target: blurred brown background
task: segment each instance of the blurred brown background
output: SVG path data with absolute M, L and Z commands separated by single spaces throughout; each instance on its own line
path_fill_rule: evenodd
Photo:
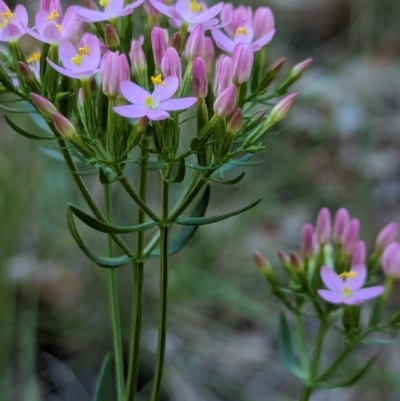
M 312 67 L 294 89 L 301 94 L 288 119 L 267 140 L 267 152 L 257 158 L 266 160 L 263 165 L 247 169 L 247 178 L 235 187 L 214 187 L 210 214 L 240 206 L 263 195 L 263 201 L 255 210 L 217 225 L 202 227 L 188 248 L 173 259 L 171 269 L 169 335 L 164 401 L 286 401 L 298 399 L 300 383 L 283 370 L 277 350 L 277 327 L 279 307 L 253 265 L 250 254 L 257 249 L 275 262 L 277 249 L 297 249 L 301 224 L 314 220 L 319 207 L 326 206 L 335 209 L 343 205 L 362 221 L 362 235 L 372 246 L 374 236 L 382 226 L 392 220 L 400 222 L 400 134 L 400 48 L 400 4 L 391 0 L 273 0 L 253 5 L 269 5 L 275 13 L 277 33 L 269 48 L 270 61 L 285 56 L 288 66 L 309 56 L 315 58 Z M 14 134 L 2 123 L 0 154 L 0 255 L 1 269 L 0 294 L 0 400 L 5 401 L 89 401 L 101 359 L 111 347 L 105 271 L 90 264 L 69 236 L 65 215 L 67 201 L 82 205 L 64 165 L 46 156 L 40 149 L 41 143 L 31 142 Z M 376 349 L 381 356 L 366 380 L 354 388 L 316 392 L 313 401 L 338 401 L 375 400 L 395 401 L 400 399 L 400 348 L 396 343 Z M 154 262 L 147 267 L 141 385 L 144 401 L 148 392 L 146 385 L 151 377 L 156 339 L 158 271 Z M 131 298 L 131 270 L 127 267 L 119 271 L 124 332 L 127 341 Z M 350 372 L 376 350 L 368 347 L 355 354 L 345 369 Z M 124 204 L 118 214 L 125 219 L 136 212 Z M 100 201 L 102 188 L 89 179 L 89 185 Z M 83 234 L 94 241 L 104 239 L 87 231 Z M 341 346 L 333 341 L 326 358 Z M 310 339 L 315 328 L 311 320 L 307 328 Z M 39 2 L 27 1 L 33 12 Z M 399 306 L 394 298 L 393 307 Z

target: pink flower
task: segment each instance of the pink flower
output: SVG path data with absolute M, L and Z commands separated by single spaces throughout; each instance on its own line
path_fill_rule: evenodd
M 172 75 L 177 76 L 179 81 L 179 86 L 181 84 L 182 76 L 182 69 L 181 60 L 179 55 L 175 48 L 171 47 L 167 47 L 167 48 L 161 62 L 161 71 L 164 77 L 168 77 Z
M 376 248 L 383 250 L 384 249 L 390 244 L 395 241 L 395 240 L 397 236 L 397 224 L 393 222 L 383 228 L 379 233 L 376 240 L 375 244 Z
M 254 15 L 254 28 L 255 38 L 257 39 L 268 33 L 269 31 L 274 29 L 274 19 L 273 15 L 271 11 L 268 7 L 259 7 L 256 11 Z
M 253 52 L 250 47 L 250 46 L 244 43 L 239 43 L 235 45 L 235 46 L 231 57 L 234 65 L 234 69 L 233 82 L 236 84 L 242 84 L 245 82 L 247 82 L 250 76 L 253 64 L 254 56 Z
M 25 26 L 24 27 L 25 31 L 31 36 L 41 42 L 52 44 L 59 44 L 64 39 L 69 39 L 79 27 L 80 23 L 79 19 L 74 7 L 69 7 L 66 12 L 65 16 L 63 17 L 62 12 L 55 4 L 53 9 L 49 11 L 43 9 L 38 11 L 36 15 L 36 31 Z
M 383 270 L 386 276 L 390 278 L 396 279 L 400 278 L 400 243 L 393 242 L 386 248 L 382 255 L 381 261 Z
M 331 231 L 331 215 L 329 209 L 325 208 L 323 208 L 319 211 L 316 226 L 316 235 L 319 243 L 321 244 L 325 244 L 329 242 L 330 241 Z
M 229 37 L 223 33 L 220 29 L 212 29 L 212 35 L 216 44 L 220 49 L 229 53 L 232 53 L 234 48 L 236 44 L 240 43 L 244 43 L 249 44 L 253 52 L 257 52 L 271 40 L 275 33 L 275 29 L 272 29 L 258 39 L 254 41 L 254 32 L 253 27 L 251 21 L 246 21 L 241 25 L 239 26 L 231 37 Z
M 204 29 L 209 29 L 216 26 L 219 22 L 219 21 L 216 17 L 221 11 L 223 7 L 223 2 L 219 3 L 209 9 L 206 9 L 203 3 L 198 3 L 197 0 L 178 0 L 174 6 L 168 6 L 157 0 L 150 0 L 151 4 L 160 12 L 170 17 L 170 24 L 176 28 L 180 28 L 182 24 L 188 25 L 188 31 L 191 32 L 197 25 L 202 25 Z
M 98 73 L 101 56 L 100 41 L 93 35 L 87 34 L 83 36 L 77 50 L 68 40 L 64 40 L 60 43 L 59 50 L 59 56 L 64 66 L 64 68 L 57 65 L 47 58 L 48 63 L 57 71 L 61 74 L 76 79 L 88 79 L 96 73 Z
M 78 6 L 74 6 L 77 12 L 82 21 L 89 22 L 97 22 L 111 20 L 131 14 L 134 8 L 135 8 L 142 4 L 145 0 L 138 0 L 124 7 L 124 0 L 100 0 L 100 5 L 104 7 L 104 11 L 99 11 L 93 10 Z
M 321 267 L 321 278 L 328 290 L 318 290 L 318 294 L 326 301 L 330 303 L 337 304 L 355 305 L 360 304 L 364 301 L 380 296 L 384 291 L 384 286 L 375 286 L 366 288 L 362 288 L 365 283 L 367 275 L 367 270 L 365 266 L 361 264 L 353 266 L 349 272 L 345 272 L 339 275 L 330 268 L 326 266 Z
M 25 7 L 21 5 L 17 5 L 13 13 L 8 6 L 3 2 L 5 1 L 0 0 L 0 41 L 11 42 L 18 41 L 25 33 L 23 26 L 28 24 L 28 15 L 27 11 Z
M 128 118 L 138 118 L 146 116 L 151 120 L 157 121 L 167 119 L 170 115 L 167 111 L 177 111 L 187 109 L 197 102 L 197 98 L 193 97 L 174 99 L 169 99 L 178 91 L 179 81 L 176 76 L 170 76 L 163 81 L 161 75 L 152 78 L 155 88 L 152 94 L 151 94 L 139 86 L 129 81 L 122 82 L 120 89 L 123 96 L 133 104 L 114 107 L 116 113 Z
M 301 252 L 303 258 L 311 258 L 317 255 L 319 251 L 319 246 L 315 232 L 314 227 L 310 224 L 305 224 L 302 229 L 301 236 Z
M 108 97 L 114 98 L 118 95 L 121 95 L 120 90 L 120 86 L 121 82 L 128 80 L 130 76 L 130 71 L 128 62 L 125 54 L 119 54 L 119 52 L 114 52 L 108 51 L 103 57 L 100 64 L 100 77 L 102 82 L 103 92 Z

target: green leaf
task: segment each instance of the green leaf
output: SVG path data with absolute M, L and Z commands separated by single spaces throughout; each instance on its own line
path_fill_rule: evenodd
M 219 184 L 232 185 L 239 183 L 244 177 L 246 173 L 244 172 L 243 171 L 240 175 L 235 178 L 231 180 L 226 181 L 218 180 L 211 178 L 209 179 L 212 181 Z
M 118 179 L 118 177 L 116 173 L 110 169 L 106 167 L 103 167 L 99 169 L 99 177 L 101 184 L 106 185 L 111 184 L 117 181 Z
M 37 113 L 36 109 L 28 102 L 24 102 L 25 107 L 28 111 L 30 117 L 37 126 L 43 131 L 51 135 L 53 134 L 45 119 L 42 115 Z
M 157 225 L 157 223 L 153 221 L 138 225 L 122 227 L 123 226 L 113 226 L 103 222 L 91 216 L 75 206 L 68 204 L 68 206 L 71 210 L 73 214 L 79 218 L 84 223 L 95 230 L 105 233 L 110 234 L 125 234 L 129 233 L 145 231 L 150 229 Z
M 171 183 L 169 184 L 176 183 L 182 183 L 184 179 L 186 174 L 186 170 L 185 159 L 181 156 L 180 158 L 178 167 L 176 175 L 174 178 L 167 179 L 166 182 Z
M 94 401 L 114 401 L 114 383 L 112 367 L 112 361 L 110 353 L 108 353 L 103 360 L 102 364 L 100 369 L 99 376 L 96 383 L 94 395 L 92 399 Z
M 322 381 L 323 382 L 317 382 L 316 384 L 319 388 L 330 389 L 348 387 L 352 386 L 354 384 L 360 380 L 363 376 L 367 374 L 375 361 L 377 357 L 378 356 L 373 356 L 362 369 L 353 376 L 352 376 L 341 381 L 335 381 L 330 383 Z
M 245 163 L 249 161 L 253 156 L 252 154 L 248 153 L 244 155 L 239 159 L 235 159 L 236 162 L 235 164 L 233 159 L 224 164 L 221 168 L 224 172 L 230 171 L 235 169 L 240 165 L 236 164 L 239 162 Z
M 218 216 L 206 217 L 181 217 L 177 218 L 175 222 L 180 225 L 203 225 L 210 224 L 221 221 L 240 214 L 256 206 L 260 202 L 262 197 L 249 205 L 237 210 L 224 214 Z
M 0 104 L 0 108 L 4 110 L 5 111 L 12 113 L 19 114 L 28 114 L 29 112 L 25 110 L 17 109 L 6 106 L 4 104 Z
M 80 236 L 75 225 L 71 208 L 69 206 L 67 213 L 68 225 L 72 235 L 80 249 L 84 252 L 86 256 L 99 266 L 106 268 L 117 268 L 122 266 L 130 262 L 130 258 L 125 255 L 118 257 L 110 258 L 97 255 L 90 251 L 86 246 Z
M 307 376 L 300 366 L 298 359 L 294 352 L 291 337 L 289 326 L 286 317 L 284 313 L 281 313 L 279 323 L 279 348 L 282 360 L 284 365 L 287 370 L 295 376 L 304 381 Z
M 365 344 L 378 345 L 389 345 L 400 341 L 400 339 L 396 338 L 390 338 L 392 339 L 386 338 L 387 339 L 381 338 L 368 338 L 364 340 L 361 342 Z
M 4 117 L 9 126 L 16 132 L 21 135 L 25 137 L 30 139 L 41 140 L 53 140 L 55 139 L 54 135 L 53 137 L 45 137 L 39 136 L 32 134 L 29 133 L 15 124 L 15 122 L 14 124 L 6 114 Z
M 194 226 L 186 226 L 180 229 L 177 234 L 173 236 L 170 242 L 169 249 L 169 255 L 173 255 L 176 254 L 184 248 L 195 234 L 199 227 L 199 224 Z M 210 194 L 211 190 L 208 184 L 202 196 L 191 212 L 190 216 L 194 218 L 204 216 L 208 207 L 210 198 Z M 160 249 L 155 249 L 151 254 L 151 256 L 160 256 Z

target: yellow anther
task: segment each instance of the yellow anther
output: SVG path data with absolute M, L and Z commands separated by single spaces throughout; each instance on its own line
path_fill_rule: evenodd
M 197 12 L 202 11 L 203 7 L 201 4 L 197 3 L 197 0 L 191 0 L 190 4 L 191 12 Z
M 243 35 L 248 35 L 248 32 L 246 28 L 244 27 L 240 27 L 238 28 L 237 28 L 236 32 L 236 36 Z
M 344 287 L 342 291 L 343 296 L 347 298 L 352 296 L 352 290 L 348 287 Z
M 35 52 L 31 54 L 32 55 L 28 57 L 27 60 L 26 60 L 28 64 L 36 62 L 40 62 L 41 56 L 42 55 L 38 52 Z
M 60 24 L 56 24 L 55 23 L 56 27 L 60 33 L 61 33 L 63 29 L 61 25 Z
M 60 15 L 57 11 L 56 11 L 54 11 L 50 13 L 47 18 L 47 21 L 54 21 L 61 16 Z
M 152 107 L 153 105 L 153 101 L 152 97 L 148 96 L 150 97 L 146 97 L 145 100 L 145 105 L 148 107 Z
M 353 271 L 349 271 L 351 272 L 342 272 L 339 276 L 339 277 L 344 278 L 355 278 L 357 275 L 357 273 Z
M 78 53 L 81 57 L 82 56 L 90 55 L 91 51 L 89 47 L 87 46 L 83 46 L 78 49 Z
M 156 76 L 152 76 L 151 79 L 152 83 L 156 86 L 157 85 L 163 86 L 167 86 L 166 85 L 163 81 L 162 79 L 162 75 L 160 74 Z
M 78 66 L 80 66 L 82 62 L 83 58 L 84 57 L 79 54 L 77 54 L 77 55 L 71 58 L 72 63 L 73 63 Z
M 104 7 L 108 6 L 109 2 L 109 0 L 100 0 L 100 4 L 103 8 Z
M 6 11 L 6 12 L 1 13 L 2 18 L 3 16 L 4 22 L 5 22 L 9 23 L 11 19 L 15 18 L 16 17 L 14 13 L 10 11 Z

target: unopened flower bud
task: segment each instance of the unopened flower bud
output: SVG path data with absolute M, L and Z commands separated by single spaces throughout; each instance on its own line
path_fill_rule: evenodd
M 204 42 L 204 46 L 203 51 L 201 56 L 205 61 L 207 69 L 207 74 L 211 74 L 212 73 L 214 69 L 215 59 L 215 51 L 214 44 L 212 39 L 208 37 L 206 37 Z
M 29 83 L 32 83 L 37 82 L 36 77 L 34 73 L 30 67 L 25 63 L 21 61 L 19 61 L 18 64 L 18 68 L 20 73 L 23 80 Z
M 375 243 L 375 247 L 380 250 L 384 250 L 388 245 L 395 241 L 395 240 L 397 236 L 397 224 L 392 222 L 386 226 L 380 231 L 378 235 Z
M 136 74 L 143 71 L 147 71 L 147 62 L 141 43 L 138 41 L 132 41 L 129 55 L 130 57 L 132 68 L 132 74 Z
M 149 120 L 147 116 L 136 119 L 130 135 L 128 139 L 127 144 L 129 150 L 133 149 L 139 142 L 142 135 L 146 130 L 148 126 L 149 122 Z
M 386 276 L 390 278 L 396 279 L 400 278 L 400 244 L 396 242 L 393 242 L 386 248 L 382 255 L 381 261 L 383 270 Z
M 220 93 L 215 101 L 213 108 L 216 115 L 220 117 L 228 117 L 232 112 L 236 105 L 237 89 L 235 85 L 230 85 L 224 90 Z
M 281 263 L 283 267 L 289 266 L 291 262 L 290 263 L 290 258 L 288 254 L 281 250 L 279 251 L 278 252 L 278 256 Z
M 269 85 L 277 76 L 281 70 L 285 62 L 285 58 L 280 58 L 272 63 L 269 68 L 260 85 L 260 89 L 261 91 L 266 89 Z
M 258 126 L 264 119 L 265 116 L 267 112 L 267 109 L 263 108 L 259 110 L 247 121 L 246 125 L 245 123 L 244 131 L 248 132 L 252 130 Z
M 98 11 L 99 9 L 96 4 L 95 4 L 93 0 L 83 0 L 83 5 L 84 3 L 85 8 L 87 8 L 91 10 Z
M 260 253 L 256 252 L 252 254 L 256 265 L 259 270 L 263 275 L 268 276 L 271 272 L 272 274 L 272 267 L 270 262 L 263 257 Z
M 229 3 L 226 3 L 222 9 L 220 15 L 221 21 L 226 31 L 229 35 L 233 35 L 235 32 L 234 27 L 231 26 L 233 21 L 234 15 L 234 11 L 233 4 Z
M 153 51 L 155 66 L 158 68 L 162 67 L 161 66 L 162 59 L 165 53 L 167 46 L 167 40 L 163 29 L 159 27 L 154 27 L 151 31 L 151 43 Z
M 200 23 L 192 32 L 189 37 L 187 41 L 186 48 L 186 53 L 189 60 L 193 61 L 197 57 L 202 56 L 204 50 L 205 42 L 204 28 Z
M 351 266 L 354 266 L 362 264 L 363 265 L 365 264 L 366 256 L 366 246 L 364 241 L 358 241 L 354 248 L 351 261 Z
M 342 245 L 343 245 L 343 251 L 349 255 L 353 252 L 357 242 L 358 242 L 359 231 L 360 227 L 360 223 L 358 219 L 351 219 L 349 222 L 348 228 L 345 234 Z
M 51 118 L 57 131 L 58 131 L 60 135 L 64 137 L 65 139 L 72 140 L 72 141 L 78 137 L 77 131 L 76 130 L 73 124 L 65 117 L 61 114 L 57 112 L 56 112 L 51 115 Z
M 323 245 L 324 244 L 328 243 L 330 241 L 331 229 L 331 217 L 329 209 L 325 208 L 322 208 L 318 214 L 315 231 L 317 238 L 318 242 Z
M 229 117 L 226 128 L 226 132 L 232 136 L 235 137 L 240 130 L 242 125 L 242 111 L 240 108 L 236 108 L 232 114 Z
M 31 99 L 33 103 L 37 109 L 45 118 L 50 119 L 51 119 L 53 114 L 58 112 L 56 108 L 52 103 L 42 96 L 39 95 L 34 93 L 31 93 Z
M 181 51 L 182 47 L 182 37 L 180 33 L 181 32 L 177 32 L 175 33 L 174 33 L 170 41 L 170 46 L 174 48 L 179 52 Z
M 334 220 L 333 229 L 333 241 L 337 244 L 339 244 L 343 242 L 345 233 L 347 232 L 349 221 L 350 219 L 348 211 L 344 208 L 341 208 L 336 212 Z
M 296 269 L 302 269 L 303 267 L 303 260 L 299 254 L 295 252 L 290 252 L 290 262 L 292 267 Z
M 117 49 L 120 45 L 120 40 L 118 35 L 114 28 L 111 24 L 106 24 L 105 28 L 104 29 L 104 33 L 105 41 L 107 45 L 110 49 Z
M 161 63 L 161 69 L 162 75 L 166 78 L 172 75 L 177 76 L 179 80 L 179 84 L 181 84 L 182 78 L 182 67 L 180 58 L 178 53 L 176 49 L 172 47 L 168 47 L 165 52 L 164 56 Z
M 231 58 L 232 59 L 234 68 L 233 81 L 236 84 L 241 84 L 248 81 L 250 76 L 253 64 L 254 58 L 254 54 L 251 48 L 248 44 L 244 43 L 239 43 L 234 46 Z
M 120 94 L 120 88 L 121 82 L 129 80 L 130 76 L 128 62 L 126 56 L 123 54 L 120 55 L 119 52 L 114 52 L 108 51 L 103 57 L 100 64 L 100 76 L 102 84 L 103 92 L 106 96 L 113 98 Z
M 313 59 L 311 58 L 307 58 L 309 59 L 304 60 L 293 67 L 290 73 L 290 75 L 292 78 L 293 79 L 298 80 L 308 68 L 311 64 L 313 61 Z
M 205 98 L 208 93 L 208 79 L 207 75 L 206 66 L 204 59 L 198 56 L 194 61 L 193 66 L 193 87 L 196 98 Z
M 301 251 L 303 258 L 308 259 L 313 257 L 318 254 L 319 248 L 318 242 L 314 231 L 314 227 L 310 224 L 305 224 L 302 229 L 301 236 Z
M 234 65 L 232 60 L 229 56 L 222 55 L 219 59 L 217 63 L 215 77 L 213 92 L 215 97 L 216 97 L 225 89 L 232 84 L 233 75 L 234 71 Z
M 273 29 L 274 29 L 274 18 L 270 8 L 266 7 L 259 7 L 255 12 L 253 21 L 254 27 L 254 35 L 255 39 L 258 39 Z
M 297 93 L 293 93 L 280 100 L 271 111 L 269 115 L 267 120 L 270 125 L 273 125 L 284 119 L 292 107 L 297 96 Z

